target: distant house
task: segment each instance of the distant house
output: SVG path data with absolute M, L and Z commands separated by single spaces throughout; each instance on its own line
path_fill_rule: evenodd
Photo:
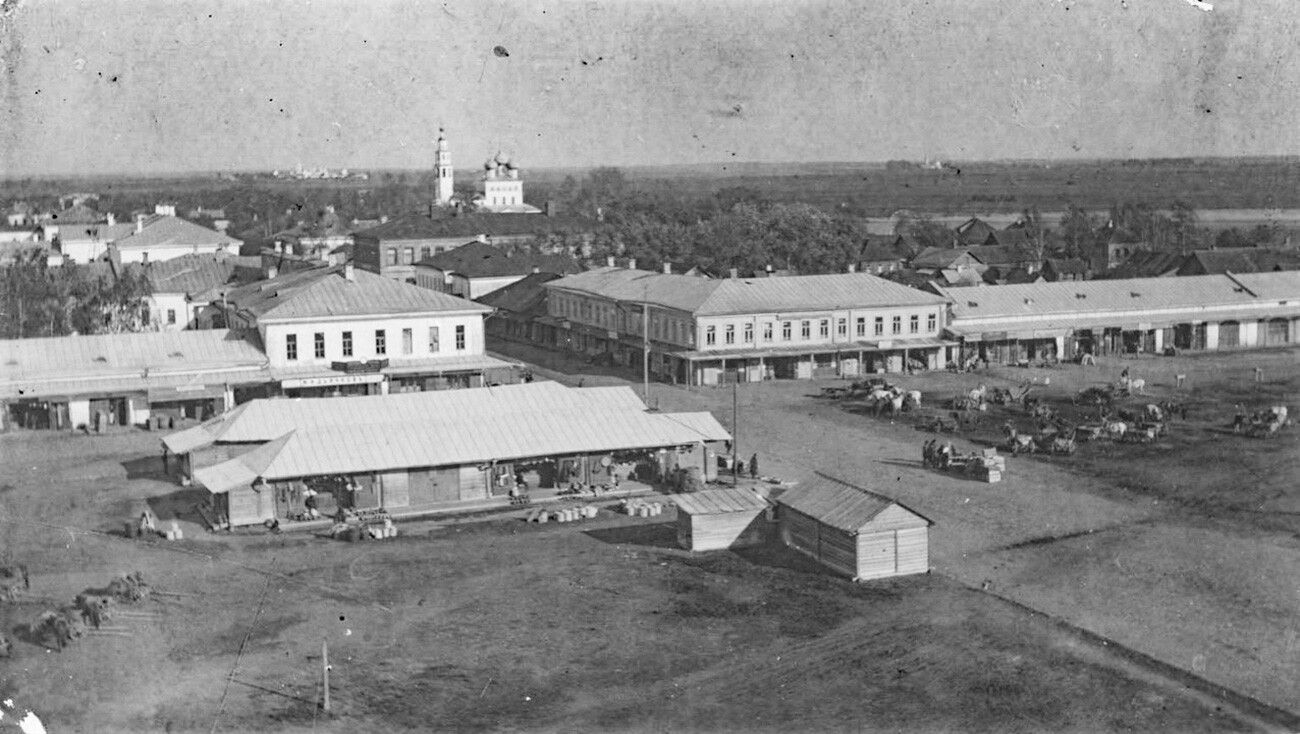
M 1124 263 L 1099 273 L 1094 269 L 1097 276 L 1107 279 L 1123 279 L 1157 277 L 1174 277 L 1187 258 L 1179 252 L 1137 250 Z
M 1023 267 L 1015 266 L 991 266 L 985 270 L 981 277 L 985 284 L 996 285 L 1017 284 L 1038 282 L 1044 280 L 1040 272 L 1035 272 Z
M 959 245 L 974 246 L 995 245 L 999 244 L 997 232 L 994 228 L 979 218 L 971 218 L 956 227 L 954 231 Z
M 1233 273 L 1268 272 L 1288 270 L 1300 270 L 1300 250 L 1267 248 L 1243 247 L 1245 248 L 1222 248 L 1206 250 L 1195 250 L 1183 263 L 1176 273 L 1180 276 Z
M 478 240 L 500 246 L 519 244 L 550 234 L 585 234 L 591 231 L 593 223 L 583 218 L 534 214 L 474 212 L 457 214 L 458 210 L 431 207 L 429 212 L 393 219 L 377 227 L 353 233 L 353 259 L 359 268 L 391 278 L 411 282 L 415 279 L 415 263 L 473 240 Z
M 114 232 L 110 243 L 117 252 L 122 263 L 168 260 L 188 254 L 221 254 L 238 255 L 242 244 L 240 240 L 174 216 L 157 214 L 150 216 L 138 215 L 133 226 L 129 224 L 125 235 Z
M 36 224 L 36 213 L 34 207 L 26 201 L 16 201 L 11 206 L 6 214 L 7 223 L 10 228 L 30 228 Z
M 474 300 L 534 273 L 546 273 L 565 275 L 581 272 L 582 268 L 573 256 L 566 254 L 547 254 L 525 251 L 514 251 L 475 241 L 432 256 L 415 264 L 416 285 Z
M 935 275 L 945 270 L 960 270 L 970 268 L 982 272 L 985 265 L 977 256 L 972 255 L 969 248 L 949 248 L 927 247 L 911 259 L 911 268 L 920 273 L 930 275 Z
M 1053 258 L 1046 258 L 1042 272 L 1043 279 L 1050 282 L 1067 281 L 1081 281 L 1087 279 L 1089 272 L 1088 264 L 1084 260 L 1076 258 L 1069 259 Z
M 880 275 L 903 269 L 914 253 L 902 235 L 867 235 L 857 257 L 857 269 L 862 272 Z
M 350 247 L 352 243 L 352 227 L 339 216 L 333 206 L 327 206 L 315 222 L 301 222 L 291 228 L 271 235 L 273 242 L 293 254 L 312 255 L 323 261 L 328 260 L 330 254 L 342 247 Z
M 928 547 L 930 520 L 889 498 L 849 484 L 826 478 L 819 478 L 808 484 L 791 489 L 776 498 L 780 537 L 786 545 L 811 557 L 828 567 L 857 581 L 929 572 Z
M 1135 234 L 1123 228 L 1112 224 L 1102 229 L 1098 256 L 1103 258 L 1107 269 L 1115 268 L 1127 263 L 1136 253 L 1151 250 L 1150 245 Z
M 1004 273 L 1016 269 L 1022 269 L 1031 273 L 1037 272 L 1042 266 L 1038 252 L 1026 243 L 1022 245 L 990 245 L 970 247 L 966 248 L 967 253 L 989 267 L 997 267 Z

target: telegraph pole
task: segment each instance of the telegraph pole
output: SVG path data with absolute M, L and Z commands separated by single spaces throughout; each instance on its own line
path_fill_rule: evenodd
M 322 639 L 322 678 L 323 692 L 322 707 L 324 712 L 329 712 L 331 708 L 330 699 L 330 693 L 329 674 L 330 668 L 328 660 L 328 645 L 327 640 Z
M 650 346 L 648 337 L 649 323 L 648 300 L 648 285 L 646 293 L 643 299 L 643 398 L 648 408 L 650 407 L 649 402 L 649 364 Z
M 738 480 L 737 458 L 738 448 L 738 378 L 733 384 L 733 417 L 731 466 L 733 477 L 733 487 L 738 485 Z

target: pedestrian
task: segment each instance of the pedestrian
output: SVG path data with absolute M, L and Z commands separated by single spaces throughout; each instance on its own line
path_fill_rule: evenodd
M 1263 370 L 1259 367 L 1254 367 L 1254 383 L 1263 383 Z
M 1120 377 L 1120 382 L 1127 382 L 1130 375 L 1129 370 L 1127 366 L 1122 370 Z
M 924 441 L 922 450 L 923 458 L 923 466 L 928 467 L 932 464 L 932 455 L 933 449 L 932 444 L 934 439 Z
M 751 478 L 756 479 L 758 476 L 758 458 L 756 453 L 751 455 L 749 466 L 749 470 Z
M 1246 417 L 1244 407 L 1240 404 L 1236 404 L 1233 426 L 1234 432 L 1240 432 L 1241 428 L 1244 426 Z

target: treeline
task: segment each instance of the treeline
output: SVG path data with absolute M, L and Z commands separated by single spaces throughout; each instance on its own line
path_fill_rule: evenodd
M 149 320 L 147 301 L 150 295 L 149 282 L 140 268 L 128 268 L 116 276 L 102 263 L 94 266 L 71 264 L 47 268 L 45 253 L 35 250 L 25 251 L 13 264 L 0 270 L 0 339 L 141 331 L 147 328 Z

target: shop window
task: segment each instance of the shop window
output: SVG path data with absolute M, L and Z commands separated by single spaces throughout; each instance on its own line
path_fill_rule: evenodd
M 342 355 L 345 357 L 349 357 L 353 356 L 353 335 L 351 331 L 344 331 L 342 334 Z
M 290 361 L 295 361 L 298 359 L 297 338 L 296 334 L 290 334 L 286 336 L 286 358 Z
M 386 331 L 381 329 L 375 331 L 375 354 L 379 356 L 386 355 Z
M 406 328 L 402 330 L 402 351 L 403 355 L 409 355 L 413 354 L 413 330 L 410 328 Z
M 325 337 L 324 333 L 319 332 L 314 334 L 314 356 L 318 359 L 322 359 L 326 357 Z
M 457 325 L 455 328 L 455 349 L 461 351 L 466 349 L 466 327 L 463 325 Z

